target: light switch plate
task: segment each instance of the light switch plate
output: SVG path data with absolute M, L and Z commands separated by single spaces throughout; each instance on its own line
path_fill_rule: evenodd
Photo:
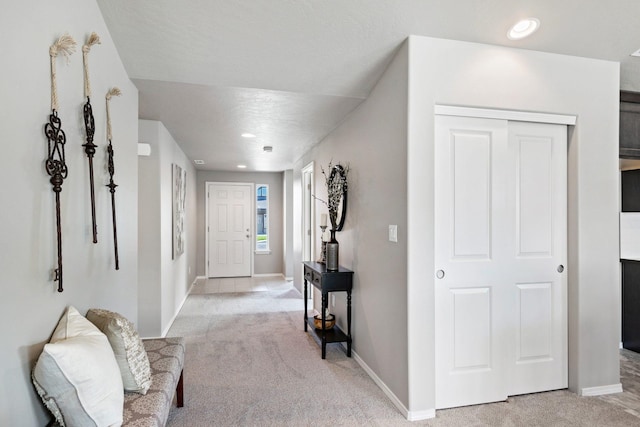
M 397 225 L 389 225 L 389 241 L 392 242 L 397 242 Z

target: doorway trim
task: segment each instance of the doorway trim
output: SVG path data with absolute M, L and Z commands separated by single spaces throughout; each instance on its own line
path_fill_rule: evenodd
M 307 244 L 308 241 L 309 261 L 314 260 L 315 248 L 313 243 L 315 240 L 315 218 L 313 206 L 313 195 L 315 194 L 314 187 L 314 161 L 310 161 L 302 170 L 302 198 L 303 202 L 302 217 L 302 225 L 303 259 L 304 261 Z M 309 186 L 305 186 L 305 177 L 308 173 L 310 175 Z M 309 211 L 309 217 L 307 218 L 306 214 L 307 208 Z M 305 232 L 308 226 L 309 233 Z
M 310 161 L 307 165 L 303 167 L 301 172 L 302 204 L 301 238 L 302 246 L 301 254 L 304 262 L 307 249 L 309 252 L 309 260 L 314 260 L 315 248 L 314 244 L 316 235 L 315 228 L 315 211 L 314 207 L 315 179 L 314 161 Z M 309 285 L 310 290 L 306 304 L 310 304 L 313 309 L 314 305 L 314 287 Z M 301 269 L 301 281 L 304 281 L 304 271 Z M 309 186 L 305 185 L 307 175 L 309 175 Z M 309 233 L 306 232 L 308 226 Z M 309 215 L 306 215 L 307 211 Z
M 574 115 L 569 115 L 512 110 L 494 109 L 456 106 L 436 104 L 434 107 L 434 115 L 440 115 L 494 119 L 499 119 L 511 121 L 518 121 L 553 124 L 571 125 L 575 125 L 578 117 Z

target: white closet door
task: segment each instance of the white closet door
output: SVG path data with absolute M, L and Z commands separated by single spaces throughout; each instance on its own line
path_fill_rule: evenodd
M 435 176 L 436 328 L 436 409 L 505 400 L 508 395 L 561 387 L 566 378 L 566 320 L 566 286 L 556 284 L 567 275 L 556 270 L 566 257 L 566 211 L 558 209 L 558 205 L 566 206 L 566 126 L 515 123 L 502 120 L 436 116 Z M 564 378 L 555 363 L 549 363 L 550 358 L 564 365 Z M 565 144 L 555 139 L 564 129 Z
M 443 408 L 504 400 L 508 397 L 505 366 L 507 357 L 503 333 L 507 319 L 502 308 L 508 304 L 508 292 L 501 273 L 505 270 L 504 234 L 507 230 L 502 226 L 507 220 L 503 202 L 496 196 L 506 192 L 506 175 L 496 166 L 507 162 L 507 121 L 436 116 L 435 177 L 435 265 L 437 269 L 435 285 L 436 319 L 436 408 Z
M 510 172 L 507 205 L 511 211 L 508 226 L 516 234 L 504 244 L 509 245 L 510 265 L 508 280 L 513 290 L 511 294 L 512 320 L 515 332 L 510 347 L 509 395 L 529 393 L 564 388 L 568 387 L 567 316 L 567 273 L 565 269 L 567 254 L 567 126 L 536 123 L 509 122 Z

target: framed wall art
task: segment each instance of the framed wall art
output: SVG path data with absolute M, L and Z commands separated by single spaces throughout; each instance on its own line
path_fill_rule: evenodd
M 185 213 L 186 191 L 186 171 L 176 164 L 172 164 L 173 201 L 172 218 L 172 259 L 175 259 L 184 253 L 185 241 Z

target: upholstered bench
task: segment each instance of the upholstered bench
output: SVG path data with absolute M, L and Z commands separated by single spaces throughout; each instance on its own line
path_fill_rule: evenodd
M 118 313 L 102 309 L 89 309 L 86 318 L 70 305 L 58 323 L 49 342 L 45 346 L 32 371 L 32 381 L 45 406 L 55 418 L 55 423 L 68 427 L 101 426 L 161 427 L 166 424 L 175 392 L 178 407 L 183 407 L 183 369 L 185 349 L 185 339 L 180 337 L 141 340 L 133 324 Z
M 131 425 L 138 427 L 153 427 L 165 425 L 172 405 L 174 393 L 175 392 L 178 407 L 183 407 L 183 369 L 185 349 L 185 340 L 181 336 L 159 339 L 142 339 L 151 367 L 152 383 L 147 393 L 143 395 L 136 393 L 125 393 L 124 405 L 123 426 Z

